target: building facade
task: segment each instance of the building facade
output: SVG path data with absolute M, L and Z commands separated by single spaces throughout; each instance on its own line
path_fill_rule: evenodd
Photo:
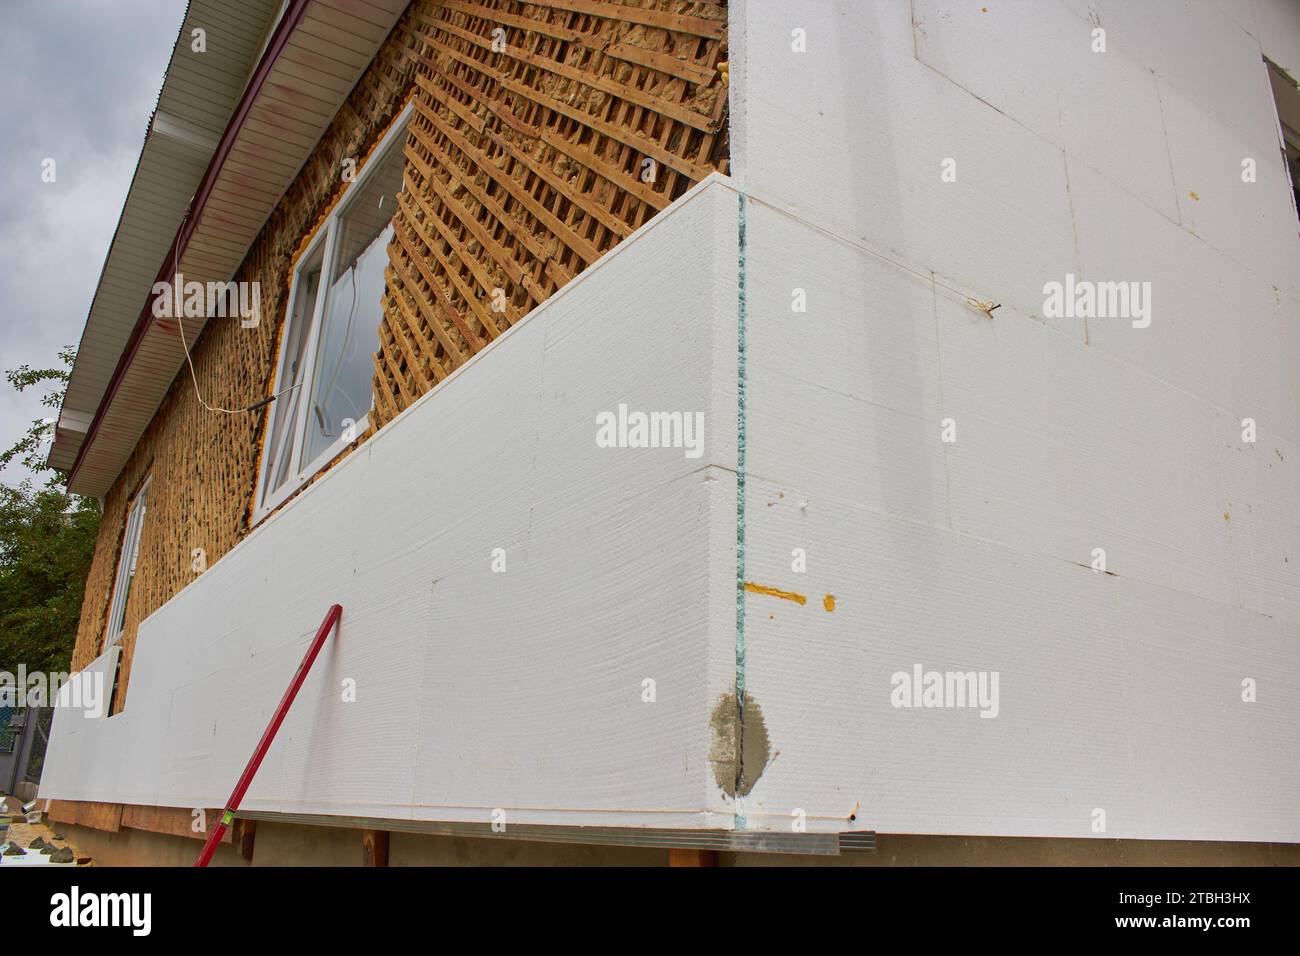
M 653 862 L 668 848 L 719 848 L 740 864 L 782 854 L 853 862 L 977 862 L 991 860 L 1270 862 L 1295 858 L 1300 607 L 1298 226 L 1287 157 L 1297 149 L 1300 12 L 1283 0 L 999 3 L 705 0 L 311 1 L 191 5 L 83 340 L 51 459 L 105 506 L 73 663 L 111 689 L 110 717 L 58 714 L 41 794 L 110 859 L 183 857 L 194 812 L 219 807 L 327 606 L 345 613 L 250 794 L 230 862 L 349 862 L 364 833 L 392 833 L 402 861 Z M 156 222 L 164 188 L 190 203 Z M 850 854 L 875 834 L 889 853 Z

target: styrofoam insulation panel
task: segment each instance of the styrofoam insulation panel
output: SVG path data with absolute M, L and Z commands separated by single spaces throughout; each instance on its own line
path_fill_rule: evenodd
M 777 15 L 751 1 L 733 6 L 733 175 L 747 193 L 747 578 L 807 597 L 806 605 L 751 593 L 745 607 L 746 678 L 777 754 L 744 802 L 746 826 L 784 828 L 799 810 L 814 830 L 866 825 L 882 832 L 1297 841 L 1300 747 L 1291 729 L 1300 715 L 1300 510 L 1293 490 L 1300 486 L 1300 306 L 1293 293 L 1298 244 L 1258 42 L 1215 7 L 1172 3 L 1167 19 L 1144 18 L 1148 5 L 1100 4 L 1112 45 L 1104 57 L 1089 53 L 1090 5 L 1072 2 L 948 4 L 911 4 L 830 2 L 789 4 Z M 1044 318 L 1043 283 L 1079 278 L 1152 282 L 1154 322 L 1145 330 L 1119 320 Z M 1000 715 L 983 720 L 975 710 L 894 708 L 891 675 L 913 668 L 1001 672 Z M 1258 159 L 1259 179 L 1243 194 L 1242 157 Z M 1241 418 L 1258 420 L 1258 442 L 1241 442 Z M 1091 569 L 1093 548 L 1106 547 L 1109 574 Z M 956 419 L 957 442 L 940 442 L 941 421 Z M 1258 701 L 1242 701 L 1242 679 L 1258 681 Z M 806 30 L 807 54 L 792 52 L 793 29 Z M 807 314 L 791 313 L 793 290 L 807 295 Z M 957 160 L 957 182 L 940 179 L 947 157 Z M 807 573 L 792 569 L 793 549 L 807 551 Z M 989 318 L 966 299 L 1002 305 Z M 1106 810 L 1106 831 L 1094 831 L 1094 809 Z
M 140 626 L 127 707 L 115 717 L 94 721 L 58 713 L 42 797 L 195 807 L 222 805 L 330 603 L 344 605 L 343 623 L 324 648 L 244 802 L 251 810 L 490 823 L 493 809 L 505 808 L 508 822 L 717 828 L 731 825 L 731 813 L 711 793 L 709 709 L 734 675 L 734 475 L 716 462 L 735 462 L 736 197 L 715 176 L 647 225 L 265 523 Z M 628 407 L 705 414 L 704 455 L 688 458 L 684 449 L 597 448 L 596 415 Z M 711 657 L 710 626 L 723 626 L 722 654 Z M 506 573 L 492 572 L 494 547 L 506 551 Z M 646 678 L 655 680 L 655 702 L 642 700 Z M 356 701 L 343 701 L 347 680 L 355 681 Z
M 1266 56 L 1289 73 L 1293 78 L 1300 82 L 1300 6 L 1288 0 L 1235 0 L 1237 5 L 1248 2 L 1250 6 L 1249 17 L 1250 22 L 1244 25 L 1259 41 Z M 1246 13 L 1237 13 L 1241 20 L 1247 20 Z
M 776 758 L 744 802 L 749 827 L 787 827 L 794 808 L 806 813 L 809 828 L 845 829 L 850 813 L 878 831 L 1092 837 L 1092 810 L 1106 810 L 1108 837 L 1161 839 L 1300 840 L 1292 808 L 1300 785 L 1293 721 L 1300 718 L 1297 587 L 1285 558 L 1300 539 L 1300 511 L 1282 485 L 1297 486 L 1300 447 L 1272 433 L 1245 447 L 1219 409 L 1014 311 L 999 310 L 993 322 L 925 281 L 751 199 L 747 221 L 749 305 L 747 576 L 760 584 L 807 595 L 807 605 L 750 595 L 746 614 L 747 686 L 761 707 Z M 902 709 L 891 706 L 892 674 L 926 669 L 999 672 L 999 716 L 985 720 L 973 709 Z M 812 302 L 808 318 L 789 316 L 789 289 L 803 282 Z M 958 441 L 943 446 L 938 422 L 949 415 L 957 421 Z M 1239 700 L 1243 676 L 1259 681 L 1258 703 Z M 1091 549 L 1108 549 L 1108 575 L 1090 569 Z M 807 574 L 791 571 L 794 548 L 807 551 Z M 816 322 L 818 343 L 807 345 L 800 321 Z M 820 606 L 824 594 L 836 596 L 833 613 Z

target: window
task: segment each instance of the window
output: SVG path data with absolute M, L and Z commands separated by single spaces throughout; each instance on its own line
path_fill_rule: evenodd
M 102 648 L 102 653 L 120 643 L 124 627 L 125 610 L 136 568 L 149 486 L 152 477 L 146 479 L 130 504 L 126 520 L 119 560 L 113 588 L 107 627 Z
M 274 391 L 277 396 L 268 413 L 255 520 L 261 520 L 365 430 L 372 403 L 372 355 L 377 351 L 388 244 L 394 235 L 391 221 L 402 186 L 404 137 L 412 109 L 409 105 L 384 137 L 306 249 L 295 268 Z
M 1286 157 L 1287 168 L 1292 182 L 1294 197 L 1297 204 L 1297 209 L 1300 209 L 1300 132 L 1283 123 L 1281 127 L 1283 138 L 1284 153 Z
M 1290 75 L 1266 58 L 1269 67 L 1268 72 L 1276 106 L 1283 155 L 1293 192 L 1293 198 L 1296 209 L 1300 211 L 1300 89 Z

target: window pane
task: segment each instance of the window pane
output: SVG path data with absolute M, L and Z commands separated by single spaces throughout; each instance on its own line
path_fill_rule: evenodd
M 341 436 L 348 422 L 359 422 L 369 411 L 372 399 L 372 356 L 377 350 L 388 243 L 394 234 L 390 222 L 402 180 L 403 155 L 399 145 L 375 160 L 380 165 L 367 173 L 350 196 L 338 222 L 334 265 L 316 357 L 303 463 L 311 462 Z
M 120 640 L 124 624 L 125 609 L 135 572 L 146 505 L 149 482 L 147 480 L 130 506 L 125 525 L 123 541 L 116 574 L 105 641 L 105 649 Z
M 272 492 L 294 475 L 293 450 L 299 412 L 305 401 L 301 386 L 305 373 L 305 354 L 319 287 L 324 248 L 318 248 L 311 258 L 299 270 L 293 312 L 285 340 L 285 362 L 277 390 L 280 394 L 273 403 L 268 438 L 271 443 L 266 461 L 264 494 Z
M 1284 149 L 1286 160 L 1296 202 L 1297 209 L 1300 210 L 1300 134 L 1283 123 L 1282 125 Z

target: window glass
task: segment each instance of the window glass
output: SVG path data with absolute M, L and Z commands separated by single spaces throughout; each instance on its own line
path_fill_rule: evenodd
M 313 377 L 304 462 L 311 462 L 340 438 L 349 424 L 359 422 L 369 411 L 372 398 L 373 355 L 379 347 L 378 330 L 382 317 L 381 302 L 385 288 L 384 271 L 388 261 L 387 247 L 394 233 L 390 224 L 402 179 L 403 155 L 399 148 L 378 159 L 380 166 L 368 172 L 340 214 L 337 227 L 334 260 Z
M 128 511 L 113 592 L 104 644 L 105 649 L 120 641 L 124 625 L 125 610 L 136 569 L 141 534 L 146 507 L 149 480 L 146 481 L 134 498 Z
M 292 467 L 295 438 L 294 423 L 304 402 L 302 385 L 306 370 L 306 351 L 319 288 L 324 243 L 320 243 L 316 251 L 299 270 L 295 295 L 293 317 L 286 335 L 284 362 L 277 390 L 282 392 L 272 405 L 271 422 L 268 434 L 271 443 L 266 461 L 264 493 L 274 491 L 295 475 Z
M 1297 208 L 1300 209 L 1300 133 L 1282 124 L 1284 151 Z

